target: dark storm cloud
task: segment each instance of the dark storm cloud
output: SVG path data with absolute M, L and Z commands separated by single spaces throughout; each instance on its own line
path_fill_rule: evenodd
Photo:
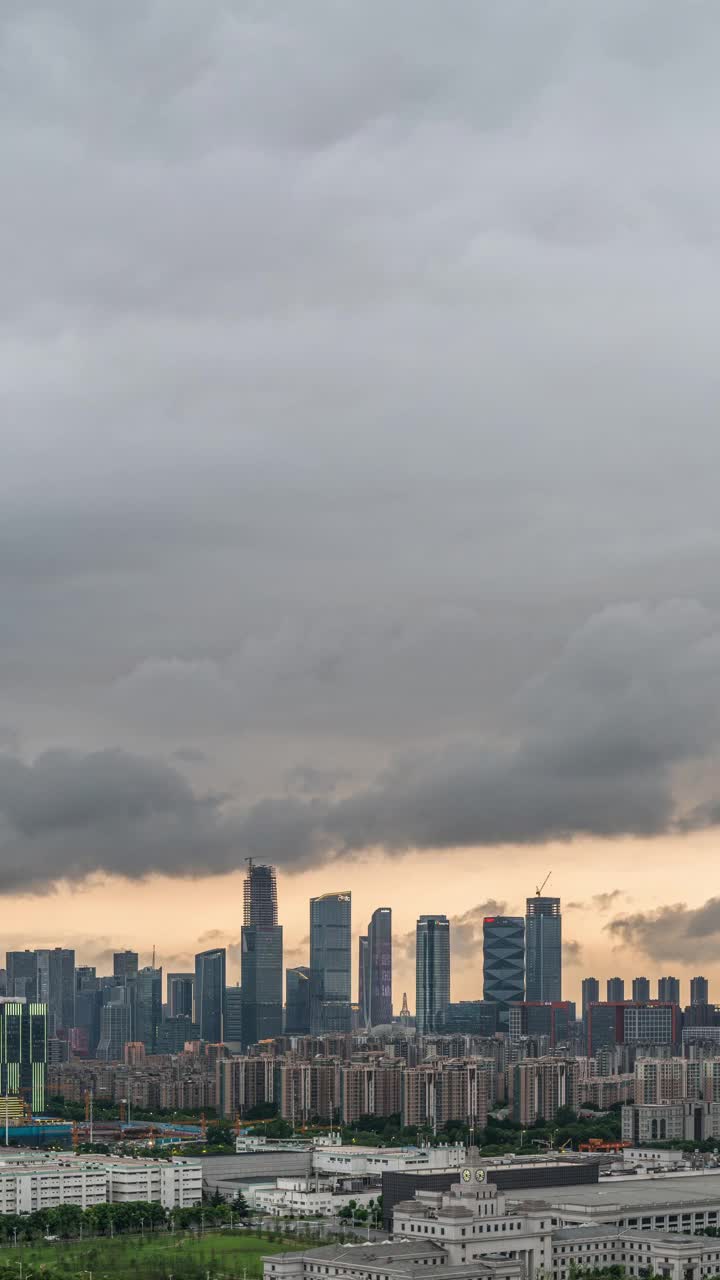
M 699 908 L 690 908 L 684 903 L 670 904 L 649 912 L 640 912 L 614 918 L 605 927 L 616 944 L 632 946 L 654 960 L 674 959 L 688 964 L 696 961 L 700 951 L 709 963 L 720 959 L 720 898 L 710 898 Z
M 342 793 L 268 795 L 241 805 L 227 793 L 200 793 L 173 767 L 120 750 L 93 752 L 47 751 L 29 765 L 7 754 L 0 758 L 0 845 L 3 887 L 41 886 L 59 875 L 78 879 L 95 869 L 137 877 L 156 871 L 180 875 L 227 872 L 251 855 L 293 871 L 343 854 L 359 855 L 378 846 L 390 853 L 416 849 L 535 844 L 579 836 L 656 835 L 699 823 L 700 762 L 709 763 L 720 751 L 720 632 L 716 618 L 692 602 L 674 601 L 658 608 L 636 605 L 604 610 L 575 633 L 550 668 L 521 691 L 507 712 L 514 731 L 504 741 L 468 739 L 400 758 L 368 784 L 346 785 Z M 706 822 L 714 821 L 714 771 L 707 774 Z M 472 942 L 479 915 L 456 921 L 460 940 L 468 931 Z M 594 909 L 609 910 L 620 890 L 595 895 Z M 683 775 L 692 764 L 693 788 Z
M 4 183 L 0 320 L 4 458 L 0 472 L 0 697 L 7 755 L 0 763 L 0 880 L 7 888 L 100 870 L 218 873 L 253 853 L 292 868 L 383 844 L 389 851 L 680 831 L 717 823 L 718 583 L 716 304 L 717 300 L 715 121 L 720 105 L 720 18 L 707 6 L 685 21 L 675 4 L 611 2 L 583 12 L 570 0 L 462 7 L 451 22 L 435 0 L 400 0 L 396 5 L 232 6 L 221 0 L 135 0 L 111 10 L 90 0 L 9 0 L 0 17 Z

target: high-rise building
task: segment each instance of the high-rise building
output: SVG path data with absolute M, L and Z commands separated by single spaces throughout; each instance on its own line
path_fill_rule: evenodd
M 306 965 L 286 969 L 286 1007 L 285 1030 L 287 1035 L 309 1034 L 310 1028 L 310 969 Z
M 416 924 L 416 1026 L 418 1034 L 423 1035 L 437 1031 L 442 1027 L 450 1000 L 450 924 L 446 915 L 421 915 Z
M 635 1002 L 646 1002 L 650 1000 L 650 982 L 648 978 L 643 976 L 634 978 L 632 982 L 632 1000 Z
M 600 995 L 600 987 L 598 979 L 593 977 L 587 977 L 582 982 L 582 1014 L 584 1018 L 589 1003 L 598 1003 Z
M 570 1038 L 570 1024 L 572 1017 L 573 1008 L 570 1002 L 519 1002 L 510 1005 L 508 1027 L 510 1041 L 517 1041 L 525 1037 L 547 1037 L 551 1048 L 567 1043 Z
M 255 864 L 249 860 L 244 887 L 244 921 L 241 932 L 241 978 L 243 1009 L 242 1015 L 243 1043 L 247 1045 L 282 1035 L 283 932 L 278 922 L 276 879 L 273 866 Z
M 358 1003 L 360 1023 L 361 1027 L 365 1028 L 370 1026 L 370 983 L 369 960 L 369 940 L 367 935 L 360 935 L 359 940 L 358 971 Z
M 498 1029 L 498 1004 L 491 1000 L 468 1000 L 449 1003 L 442 1024 L 442 1034 L 446 1036 L 459 1035 L 470 1035 L 484 1037 L 494 1037 Z
M 43 1113 L 45 1105 L 45 1092 L 48 1056 L 47 1009 L 44 1003 L 9 998 L 0 1000 L 0 1096 L 21 1096 L 31 1103 L 33 1114 Z
M 139 965 L 139 958 L 137 952 L 129 950 L 114 953 L 113 958 L 113 974 L 115 978 L 124 981 L 135 978 L 137 976 Z
M 680 983 L 679 979 L 673 976 L 666 976 L 658 978 L 658 1000 L 671 1003 L 679 1004 L 680 1000 Z
M 485 1000 L 494 1000 L 498 1005 L 498 1023 L 502 1030 L 508 1030 L 508 1012 L 510 1003 L 523 1000 L 525 996 L 525 920 L 521 917 L 494 916 L 483 918 L 483 961 L 484 973 L 483 994 Z
M 562 997 L 562 921 L 559 898 L 536 895 L 527 899 L 526 906 L 525 939 L 525 977 L 526 997 L 527 1001 L 560 1001 Z
M 167 1001 L 169 1017 L 187 1017 L 192 1019 L 194 999 L 194 974 L 186 972 L 176 972 L 167 974 Z
M 132 1038 L 132 1025 L 130 991 L 123 985 L 118 985 L 104 990 L 105 1002 L 101 1008 L 100 1025 L 100 1037 L 97 1049 L 97 1058 L 109 1062 L 122 1060 L 125 1046 Z
M 608 1003 L 621 1002 L 625 1000 L 625 987 L 624 980 L 619 977 L 608 978 L 606 985 L 606 998 Z
M 224 1037 L 224 1007 L 226 983 L 226 952 L 224 948 L 215 948 L 197 954 L 195 958 L 195 977 L 194 986 L 195 1012 L 194 1021 L 198 1024 L 200 1038 L 210 1043 L 221 1043 Z
M 140 969 L 132 984 L 134 1000 L 134 1012 L 133 1035 L 135 1041 L 142 1043 L 148 1053 L 156 1053 L 158 1031 L 162 1018 L 162 969 L 149 966 Z
M 393 1015 L 392 994 L 392 913 L 390 907 L 381 907 L 374 910 L 368 929 L 369 1018 L 370 1026 L 386 1026 L 391 1024 Z
M 680 1011 L 675 1003 L 654 1001 L 637 1003 L 619 1001 L 591 1005 L 588 1010 L 588 1024 L 587 1039 L 589 1056 L 596 1056 L 600 1049 L 620 1044 L 635 1045 L 672 1046 L 678 1043 L 680 1036 Z
M 68 1031 L 74 1026 L 75 1016 L 75 953 L 74 949 L 55 948 L 37 950 L 37 986 L 38 1002 L 47 1006 L 48 1036 L 56 1036 L 61 1030 Z
M 314 1034 L 350 1032 L 352 1025 L 351 996 L 351 893 L 344 892 L 327 894 L 310 900 L 310 972 L 311 1030 Z
M 7 977 L 6 982 L 7 996 L 25 999 L 32 1003 L 37 1000 L 37 956 L 35 951 L 30 950 L 10 951 L 6 953 L 6 967 Z
M 224 1041 L 233 1051 L 240 1052 L 244 1042 L 243 1037 L 243 994 L 240 983 L 226 988 L 225 997 L 225 1020 Z
M 690 999 L 691 1005 L 705 1005 L 709 1004 L 709 986 L 707 977 L 698 976 L 691 978 L 690 987 Z

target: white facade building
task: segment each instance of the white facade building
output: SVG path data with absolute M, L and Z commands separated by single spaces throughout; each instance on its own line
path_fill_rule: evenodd
M 312 1165 L 314 1172 L 329 1174 L 342 1174 L 357 1177 L 381 1177 L 383 1172 L 439 1172 L 455 1168 L 460 1169 L 467 1161 L 466 1150 L 462 1144 L 450 1144 L 433 1147 L 366 1147 L 349 1145 L 318 1146 L 313 1150 Z
M 97 1204 L 142 1201 L 161 1204 L 166 1208 L 189 1207 L 200 1203 L 202 1198 L 202 1170 L 200 1162 L 180 1157 L 169 1160 L 149 1160 L 119 1157 L 86 1157 L 69 1154 L 52 1156 L 23 1153 L 13 1158 L 0 1161 L 0 1214 L 29 1213 L 66 1204 L 76 1205 L 84 1209 Z
M 379 1194 L 379 1190 L 335 1192 L 333 1182 L 316 1179 L 294 1178 L 278 1178 L 274 1187 L 258 1186 L 253 1190 L 251 1207 L 275 1216 L 309 1216 L 315 1214 L 334 1216 L 352 1201 L 360 1208 L 366 1208 Z

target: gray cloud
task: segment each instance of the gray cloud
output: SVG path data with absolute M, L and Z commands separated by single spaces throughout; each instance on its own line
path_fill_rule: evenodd
M 618 888 L 603 892 L 593 895 L 589 902 L 579 901 L 573 901 L 567 902 L 564 906 L 564 911 L 573 910 L 578 910 L 582 911 L 591 910 L 597 911 L 603 913 L 610 910 L 620 897 L 624 896 L 622 890 Z
M 451 24 L 434 0 L 404 0 L 375 14 L 322 0 L 311 11 L 286 1 L 252 12 L 215 0 L 121 5 L 111 31 L 92 0 L 9 0 L 0 19 L 4 185 L 0 343 L 4 433 L 0 491 L 0 685 L 7 756 L 0 763 L 0 850 L 5 888 L 100 870 L 221 871 L 252 851 L 294 868 L 373 846 L 439 848 L 687 830 L 719 821 L 713 778 L 719 742 L 717 553 L 716 220 L 720 182 L 714 165 L 720 19 L 709 7 L 684 23 L 669 0 L 646 7 L 613 1 L 587 14 L 569 0 L 467 8 Z
M 582 945 L 578 940 L 566 939 L 563 942 L 563 965 L 572 967 L 577 966 L 583 963 L 583 950 Z
M 617 945 L 632 945 L 656 961 L 675 960 L 685 963 L 696 963 L 700 948 L 706 963 L 715 963 L 720 957 L 720 898 L 710 898 L 701 907 L 691 908 L 684 903 L 668 905 L 649 912 L 640 912 L 614 918 L 604 927 Z
M 674 601 L 657 608 L 635 605 L 605 609 L 573 634 L 550 668 L 523 688 L 507 710 L 514 731 L 500 740 L 466 739 L 401 757 L 367 785 L 362 781 L 316 795 L 282 793 L 257 797 L 241 805 L 229 793 L 199 793 L 173 767 L 117 749 L 84 754 L 58 750 L 42 753 L 31 766 L 9 755 L 0 757 L 0 845 L 4 888 L 46 884 L 53 876 L 81 877 L 95 868 L 137 877 L 156 870 L 178 875 L 228 871 L 248 855 L 269 859 L 290 870 L 381 846 L 389 852 L 569 840 L 576 836 L 654 835 L 699 823 L 701 784 L 708 788 L 705 823 L 714 821 L 714 773 L 693 768 L 691 785 L 687 767 L 714 759 L 720 743 L 720 639 L 717 618 L 693 602 Z M 595 895 L 593 909 L 608 911 L 620 890 Z

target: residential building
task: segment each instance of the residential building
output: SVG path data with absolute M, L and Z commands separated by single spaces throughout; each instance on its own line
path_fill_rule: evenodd
M 680 982 L 678 978 L 671 976 L 666 976 L 658 979 L 658 1000 L 664 1002 L 678 1004 L 680 1003 Z
M 606 987 L 606 1003 L 617 1002 L 623 1002 L 625 998 L 625 987 L 624 980 L 619 977 L 612 977 L 607 980 Z
M 313 1034 L 349 1032 L 352 1026 L 351 1003 L 351 894 L 347 892 L 326 894 L 310 900 L 310 1000 L 311 1030 Z
M 387 1117 L 400 1114 L 402 1102 L 402 1071 L 400 1061 L 392 1064 L 374 1063 L 359 1063 L 340 1066 L 338 1070 L 338 1105 L 340 1112 L 340 1119 L 343 1124 L 353 1124 L 365 1116 Z
M 709 1001 L 709 986 L 707 977 L 697 976 L 691 979 L 690 986 L 690 1001 L 692 1006 L 701 1005 L 708 1005 Z
M 484 974 L 483 999 L 495 1001 L 498 1006 L 498 1023 L 501 1029 L 507 1030 L 509 1004 L 525 999 L 525 921 L 523 917 L 489 916 L 483 920 L 483 956 Z
M 579 1065 L 576 1059 L 563 1059 L 555 1057 L 526 1058 L 509 1069 L 510 1095 L 513 1119 L 524 1126 L 532 1125 L 538 1121 L 553 1122 L 560 1107 L 568 1107 L 575 1111 L 579 1101 Z
M 211 1043 L 221 1043 L 224 1037 L 224 1002 L 226 986 L 226 948 L 214 948 L 197 954 L 195 958 L 195 976 L 194 987 L 195 1009 L 194 1021 L 198 1024 L 201 1039 Z
M 402 1126 L 430 1126 L 438 1128 L 455 1121 L 480 1129 L 485 1128 L 492 1093 L 495 1064 L 489 1059 L 472 1058 L 454 1060 L 440 1059 L 404 1070 L 402 1077 Z
M 584 1019 L 589 1003 L 599 1003 L 599 996 L 600 992 L 598 979 L 594 977 L 588 977 L 583 979 L 581 988 L 582 1014 Z
M 416 1026 L 418 1034 L 424 1035 L 441 1029 L 450 999 L 450 925 L 446 915 L 421 915 L 416 924 Z
M 526 900 L 525 941 L 525 996 L 528 1001 L 562 1001 L 562 919 L 559 898 L 536 895 Z
M 645 1002 L 649 1001 L 651 997 L 650 988 L 650 982 L 648 978 L 643 976 L 634 978 L 632 982 L 632 1000 L 635 1002 Z
M 244 914 L 241 932 L 241 982 L 243 997 L 242 1033 L 244 1046 L 281 1035 L 283 1028 L 283 930 L 278 921 L 276 875 L 273 866 L 256 864 L 249 860 L 244 886 Z

